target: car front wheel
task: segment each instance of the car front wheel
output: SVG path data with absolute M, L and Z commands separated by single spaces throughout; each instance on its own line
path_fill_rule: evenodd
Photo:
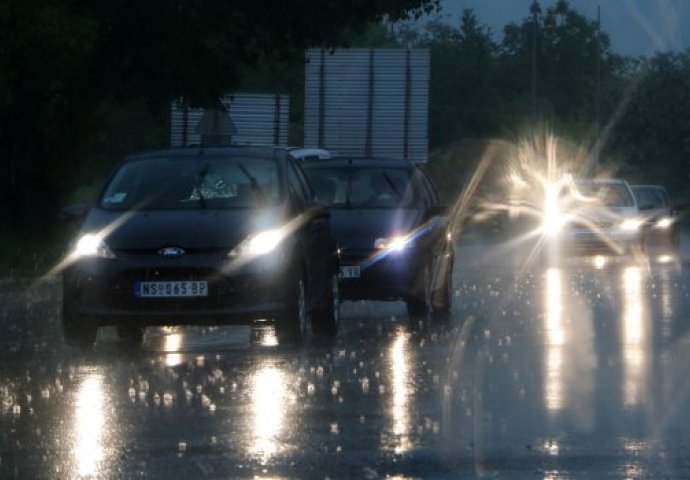
M 278 317 L 275 324 L 276 334 L 278 338 L 279 342 L 296 342 L 300 340 L 305 336 L 307 327 L 307 312 L 306 287 L 303 273 L 298 278 L 289 289 L 286 301 L 286 308 Z
M 312 329 L 315 334 L 331 336 L 336 334 L 340 318 L 340 288 L 337 273 L 332 275 L 330 289 L 327 294 L 327 298 L 322 307 L 315 309 L 312 313 Z
M 415 280 L 412 290 L 412 293 L 406 300 L 408 315 L 411 319 L 417 319 L 421 320 L 426 319 L 431 309 L 431 287 L 430 266 L 426 264 Z

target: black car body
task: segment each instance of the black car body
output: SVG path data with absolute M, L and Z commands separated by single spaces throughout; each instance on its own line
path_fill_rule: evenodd
M 410 162 L 397 160 L 336 158 L 317 162 L 304 163 L 303 167 L 320 200 L 331 205 L 331 227 L 340 249 L 341 267 L 341 290 L 343 299 L 405 300 L 411 315 L 425 314 L 432 310 L 438 313 L 448 313 L 452 300 L 452 272 L 454 252 L 445 206 L 441 205 L 435 188 L 422 170 Z
M 229 146 L 225 148 L 192 148 L 157 151 L 128 157 L 110 179 L 97 205 L 88 212 L 64 271 L 63 319 L 67 340 L 93 343 L 98 326 L 117 325 L 124 336 L 140 337 L 146 325 L 209 324 L 247 323 L 259 319 L 276 319 L 277 332 L 284 337 L 296 337 L 303 332 L 308 312 L 312 312 L 312 327 L 333 331 L 337 319 L 338 287 L 337 275 L 338 261 L 336 244 L 330 232 L 328 208 L 315 202 L 313 193 L 300 168 L 284 149 Z

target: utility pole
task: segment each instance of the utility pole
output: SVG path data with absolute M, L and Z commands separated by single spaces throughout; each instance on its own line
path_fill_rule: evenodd
M 539 6 L 536 0 L 534 0 L 530 8 L 532 15 L 532 61 L 531 84 L 531 117 L 533 122 L 536 121 L 537 115 L 537 60 L 538 34 L 537 36 L 538 28 L 538 16 Z
M 600 160 L 601 140 L 601 113 L 600 109 L 601 99 L 601 55 L 600 32 L 600 26 L 601 22 L 600 13 L 600 6 L 598 6 L 597 11 L 596 46 L 596 53 L 595 62 L 596 66 L 595 91 L 595 145 L 593 155 L 593 159 L 595 167 L 599 165 Z

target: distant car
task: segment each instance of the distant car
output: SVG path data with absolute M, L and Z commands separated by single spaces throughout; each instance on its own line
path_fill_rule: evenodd
M 205 325 L 245 323 L 260 319 L 274 319 L 279 339 L 296 340 L 305 332 L 310 312 L 313 330 L 334 333 L 338 317 L 339 292 L 337 247 L 329 229 L 329 209 L 317 202 L 302 170 L 284 149 L 256 147 L 196 148 L 155 151 L 128 157 L 111 177 L 97 204 L 86 215 L 64 269 L 63 328 L 67 342 L 84 345 L 93 344 L 99 326 L 115 325 L 123 338 L 140 343 L 145 326 L 190 324 Z M 67 209 L 74 215 L 79 209 Z
M 636 253 L 641 253 L 643 237 L 643 221 L 637 203 L 630 187 L 626 181 L 619 179 L 577 179 L 559 193 L 556 206 L 553 210 L 553 218 L 547 218 L 550 224 L 545 230 L 552 245 L 556 245 L 562 253 L 573 254 L 615 254 L 622 255 Z
M 454 258 L 454 250 L 446 206 L 440 204 L 437 193 L 431 182 L 421 169 L 406 161 L 392 160 L 335 158 L 328 161 L 305 163 L 304 168 L 319 200 L 331 206 L 331 226 L 340 250 L 341 263 L 340 270 L 342 295 L 344 299 L 405 300 L 410 316 L 418 317 L 433 313 L 439 316 L 447 316 L 452 304 L 452 273 Z
M 664 247 L 677 248 L 679 241 L 680 231 L 678 223 L 680 210 L 683 206 L 673 204 L 667 191 L 663 186 L 655 185 L 631 185 L 632 190 L 636 198 L 641 214 L 645 221 L 645 232 L 648 243 Z

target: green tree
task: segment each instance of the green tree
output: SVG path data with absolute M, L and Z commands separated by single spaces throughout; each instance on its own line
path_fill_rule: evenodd
M 682 53 L 660 53 L 646 61 L 631 62 L 627 79 L 629 94 L 628 99 L 622 106 L 621 118 L 613 127 L 611 138 L 607 147 L 609 151 L 624 159 L 628 166 L 625 172 L 634 181 L 649 183 L 659 183 L 667 185 L 676 196 L 690 197 L 690 107 L 690 50 Z
M 486 26 L 480 25 L 474 13 L 470 10 L 464 10 L 458 29 L 439 21 L 430 22 L 419 45 L 430 48 L 431 58 L 430 108 L 429 126 L 430 130 L 430 145 L 434 148 L 462 138 L 489 135 L 497 129 L 494 105 L 498 101 L 495 90 L 495 59 L 496 47 L 490 31 Z
M 520 106 L 524 112 L 530 112 L 533 58 L 536 53 L 537 107 L 540 118 L 548 121 L 594 124 L 595 112 L 595 99 L 598 61 L 602 78 L 610 77 L 618 57 L 611 52 L 608 34 L 600 31 L 596 21 L 587 18 L 572 8 L 566 0 L 560 0 L 553 6 L 543 11 L 535 1 L 537 21 L 535 25 L 532 17 L 526 18 L 519 24 L 510 24 L 505 27 L 502 47 L 503 80 L 502 90 L 521 96 Z M 536 50 L 534 43 L 535 27 L 536 31 Z
M 76 185 L 89 175 L 85 158 L 95 145 L 112 145 L 111 158 L 119 157 L 124 145 L 161 143 L 160 132 L 141 131 L 151 120 L 163 118 L 170 100 L 182 96 L 194 105 L 215 105 L 220 94 L 231 91 L 252 76 L 247 72 L 258 65 L 300 62 L 306 46 L 339 46 L 354 32 L 362 31 L 373 22 L 418 16 L 438 6 L 438 0 L 260 0 L 245 2 L 220 0 L 0 0 L 0 193 L 0 225 L 5 232 L 48 222 L 56 218 L 57 207 Z M 114 117 L 120 117 L 124 106 L 132 106 L 130 127 L 119 122 L 117 130 L 107 131 Z M 103 137 L 115 133 L 139 138 L 127 140 L 119 138 L 104 141 Z M 149 108 L 144 123 L 136 123 L 144 107 Z

